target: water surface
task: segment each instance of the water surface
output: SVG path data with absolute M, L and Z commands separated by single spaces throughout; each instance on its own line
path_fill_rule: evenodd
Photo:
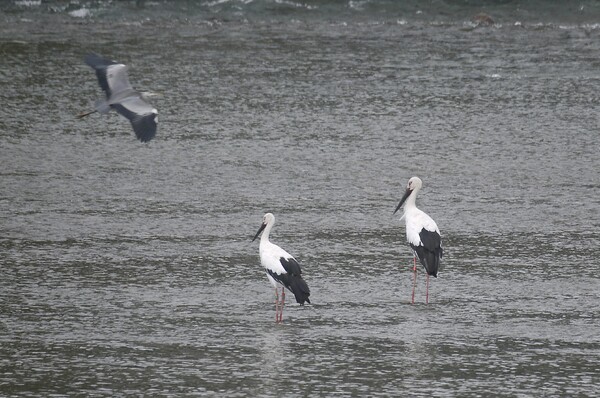
M 526 4 L 486 2 L 483 6 L 383 2 L 270 2 L 248 2 L 116 2 L 13 2 L 2 6 L 0 16 L 0 160 L 0 394 L 11 396 L 85 395 L 344 396 L 587 396 L 595 394 L 600 379 L 599 292 L 600 219 L 598 142 L 600 9 L 595 2 Z M 92 70 L 81 60 L 91 50 L 128 64 L 134 87 L 163 94 L 152 102 L 160 112 L 158 136 L 147 145 L 137 142 L 126 120 L 115 114 L 76 119 L 101 93 Z M 412 254 L 405 240 L 403 221 L 392 215 L 409 178 L 415 174 L 425 182 L 417 204 L 438 222 L 445 246 L 444 269 L 431 285 L 430 305 L 424 305 L 424 273 L 419 273 L 416 305 L 410 304 Z M 277 216 L 272 238 L 302 263 L 313 306 L 287 305 L 283 325 L 274 325 L 273 290 L 259 264 L 258 243 L 250 241 L 267 210 Z M 485 10 L 497 21 L 493 27 L 475 26 L 470 17 Z

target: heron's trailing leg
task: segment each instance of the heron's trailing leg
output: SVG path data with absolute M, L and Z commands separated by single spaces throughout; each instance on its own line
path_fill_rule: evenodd
M 413 281 L 412 298 L 412 304 L 414 304 L 415 294 L 416 283 L 417 273 L 416 256 L 414 258 L 413 274 L 414 273 Z
M 82 118 L 89 115 L 97 112 L 103 114 L 107 114 L 110 110 L 111 109 L 109 104 L 106 100 L 102 99 L 100 99 L 95 101 L 94 106 L 95 109 L 90 111 L 84 112 L 82 112 L 76 116 L 79 118 Z
M 90 110 L 92 111 L 84 112 L 83 112 L 77 115 L 77 118 L 82 118 L 89 115 L 94 113 L 98 111 L 96 110 Z

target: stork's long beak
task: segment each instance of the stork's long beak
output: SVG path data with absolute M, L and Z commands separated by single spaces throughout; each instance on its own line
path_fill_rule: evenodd
M 408 188 L 405 192 L 400 202 L 396 208 L 393 214 L 395 214 L 402 206 L 406 200 L 410 195 L 412 192 L 412 190 Z
M 263 223 L 252 240 L 253 242 L 256 239 L 265 228 L 267 224 L 265 223 Z

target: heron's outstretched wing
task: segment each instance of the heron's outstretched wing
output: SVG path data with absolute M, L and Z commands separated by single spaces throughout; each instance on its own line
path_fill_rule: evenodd
M 118 64 L 118 62 L 106 58 L 94 53 L 90 53 L 85 56 L 84 61 L 91 67 L 95 69 L 107 68 L 108 66 Z
M 156 135 L 158 119 L 158 111 L 139 97 L 131 97 L 122 102 L 111 105 L 117 112 L 129 119 L 136 135 L 139 140 L 143 142 L 148 142 Z
M 85 56 L 85 60 L 86 64 L 93 68 L 96 72 L 100 86 L 105 91 L 107 99 L 110 100 L 113 95 L 124 91 L 125 90 L 133 90 L 128 78 L 126 65 L 117 62 L 103 57 L 97 54 L 92 53 Z

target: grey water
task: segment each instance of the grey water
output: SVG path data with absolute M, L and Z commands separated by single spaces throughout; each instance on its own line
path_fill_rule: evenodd
M 518 2 L 266 1 L 57 1 L 6 1 L 0 7 L 0 396 L 511 396 L 594 396 L 600 384 L 600 213 L 599 141 L 600 79 L 600 5 L 596 2 Z M 92 51 L 127 64 L 133 87 L 161 94 L 151 100 L 160 113 L 157 137 L 147 145 L 137 141 L 127 120 L 115 113 L 75 118 L 103 94 L 82 56 Z M 441 231 L 445 253 L 442 272 L 431 283 L 429 305 L 425 305 L 424 273 L 419 269 L 415 305 L 410 304 L 412 255 L 398 214 L 392 215 L 409 178 L 416 175 L 425 183 L 416 204 L 435 219 Z M 250 242 L 266 211 L 277 216 L 271 239 L 300 260 L 313 304 L 301 307 L 288 299 L 281 326 L 274 323 L 274 292 L 259 264 L 258 242 Z M 481 26 L 471 19 L 481 11 L 493 17 L 495 25 Z

